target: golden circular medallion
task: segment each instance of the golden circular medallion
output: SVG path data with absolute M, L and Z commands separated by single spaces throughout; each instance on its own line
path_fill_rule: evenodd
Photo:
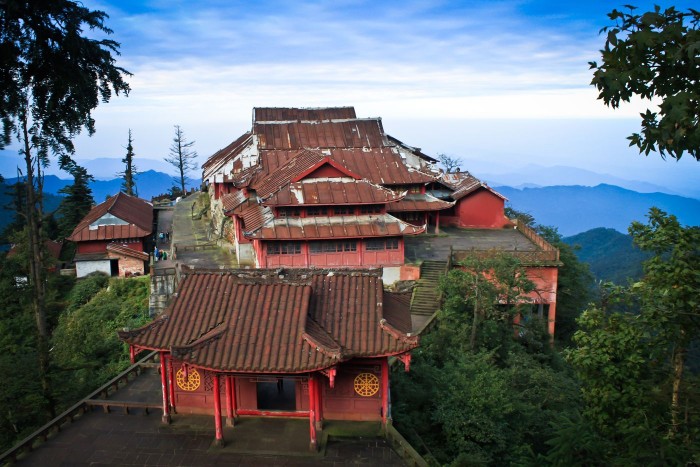
M 357 394 L 364 397 L 369 397 L 375 395 L 378 391 L 380 386 L 378 377 L 371 373 L 360 373 L 354 380 L 354 389 Z
M 201 382 L 200 373 L 195 369 L 189 369 L 186 376 L 184 369 L 180 368 L 176 374 L 176 379 L 178 387 L 186 391 L 194 391 L 200 386 Z

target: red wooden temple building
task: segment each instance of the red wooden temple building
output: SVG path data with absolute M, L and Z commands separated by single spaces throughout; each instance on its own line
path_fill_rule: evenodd
M 144 349 L 158 350 L 160 354 L 164 421 L 169 422 L 170 412 L 213 414 L 217 443 L 223 443 L 223 421 L 232 426 L 237 416 L 308 417 L 311 447 L 315 448 L 324 420 L 370 420 L 386 422 L 389 412 L 389 378 L 387 358 L 396 357 L 409 369 L 411 350 L 418 345 L 418 337 L 411 335 L 410 311 L 404 301 L 384 290 L 379 271 L 349 271 L 289 270 L 282 276 L 268 270 L 248 270 L 200 272 L 185 269 L 178 293 L 160 316 L 144 327 L 119 333 L 120 338 L 130 345 L 132 356 Z

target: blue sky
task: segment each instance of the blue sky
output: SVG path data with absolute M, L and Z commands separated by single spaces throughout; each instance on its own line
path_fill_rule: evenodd
M 354 105 L 360 117 L 382 117 L 386 130 L 392 135 L 431 154 L 445 153 L 466 159 L 465 168 L 479 172 L 516 170 L 527 164 L 572 166 L 665 185 L 697 185 L 697 164 L 687 158 L 678 163 L 639 156 L 635 149 L 628 149 L 625 137 L 637 127 L 637 115 L 643 108 L 638 101 L 616 111 L 603 107 L 591 85 L 587 61 L 596 60 L 604 39 L 597 32 L 610 22 L 605 14 L 627 2 L 595 1 L 352 1 L 165 1 L 83 0 L 86 6 L 109 13 L 108 26 L 114 30 L 112 38 L 122 44 L 118 64 L 132 72 L 130 97 L 114 99 L 96 110 L 97 132 L 92 138 L 78 136 L 76 158 L 123 157 L 128 129 L 132 129 L 137 157 L 159 159 L 166 155 L 175 124 L 180 124 L 204 159 L 249 129 L 253 106 L 301 106 Z M 653 2 L 636 2 L 641 9 L 651 9 Z M 695 2 L 672 2 L 681 9 Z

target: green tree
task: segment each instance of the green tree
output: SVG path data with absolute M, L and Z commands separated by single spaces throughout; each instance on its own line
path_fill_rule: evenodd
M 52 154 L 59 157 L 59 166 L 67 166 L 74 149 L 71 138 L 84 129 L 90 134 L 94 133 L 94 121 L 91 114 L 100 101 L 107 102 L 113 93 L 128 92 L 129 88 L 123 77 L 129 73 L 115 65 L 114 55 L 118 50 L 118 44 L 111 40 L 83 36 L 83 26 L 107 34 L 113 32 L 104 25 L 105 12 L 91 10 L 74 1 L 58 0 L 27 2 L 10 0 L 0 3 L 0 90 L 0 118 L 2 125 L 1 145 L 8 144 L 14 137 L 20 144 L 19 154 L 24 160 L 26 172 L 26 208 L 23 214 L 27 224 L 27 240 L 29 256 L 29 283 L 32 288 L 32 306 L 36 324 L 40 375 L 48 413 L 53 415 L 55 411 L 48 378 L 49 362 L 49 331 L 46 320 L 46 286 L 43 251 L 42 218 L 43 170 Z
M 90 210 L 94 204 L 94 199 L 89 184 L 94 178 L 88 173 L 86 169 L 74 163 L 68 169 L 74 179 L 74 183 L 59 190 L 59 192 L 66 195 L 61 202 L 58 209 L 59 219 L 59 234 L 62 239 L 70 236 L 77 225 Z
M 647 225 L 635 221 L 629 229 L 637 246 L 653 255 L 645 262 L 643 279 L 627 287 L 609 286 L 599 305 L 589 308 L 579 319 L 580 328 L 574 335 L 575 346 L 566 353 L 578 375 L 585 404 L 582 415 L 602 444 L 606 462 L 624 459 L 628 464 L 679 465 L 700 460 L 692 454 L 700 451 L 700 424 L 694 415 L 700 408 L 700 394 L 697 374 L 686 373 L 689 345 L 699 337 L 698 292 L 700 288 L 700 227 L 682 227 L 674 217 L 652 207 Z
M 671 158 L 680 159 L 686 150 L 693 158 L 700 159 L 700 67 L 700 12 L 693 9 L 683 12 L 671 7 L 662 11 L 658 5 L 651 11 L 640 14 L 635 13 L 635 7 L 628 6 L 629 12 L 614 10 L 607 15 L 615 23 L 600 30 L 606 33 L 605 47 L 601 52 L 602 63 L 590 62 L 590 68 L 594 71 L 591 83 L 599 92 L 599 98 L 608 106 L 618 109 L 621 101 L 628 102 L 634 96 L 660 103 L 658 112 L 648 109 L 642 114 L 641 131 L 628 137 L 631 146 L 636 146 L 647 155 L 652 151 L 658 151 L 663 159 L 668 154 Z
M 186 177 L 189 172 L 199 167 L 195 161 L 198 155 L 196 151 L 192 149 L 195 142 L 193 141 L 188 142 L 185 137 L 184 133 L 181 129 L 179 125 L 175 125 L 175 134 L 170 149 L 170 155 L 163 160 L 174 166 L 178 174 L 174 179 L 174 183 L 178 184 L 182 193 L 186 193 Z
M 134 164 L 134 158 L 135 156 L 133 148 L 133 142 L 131 129 L 129 129 L 128 136 L 128 143 L 125 149 L 127 150 L 126 154 L 122 161 L 125 165 L 124 171 L 118 173 L 117 176 L 124 179 L 123 180 L 121 188 L 124 193 L 130 196 L 133 196 L 137 194 L 136 185 L 136 176 L 138 175 L 137 168 Z
M 557 415 L 573 412 L 578 405 L 577 387 L 557 354 L 549 345 L 544 321 L 535 316 L 524 320 L 516 335 L 512 320 L 515 314 L 527 315 L 530 309 L 526 296 L 533 288 L 518 260 L 509 256 L 495 255 L 491 257 L 465 261 L 449 273 L 442 286 L 444 302 L 429 333 L 422 336 L 420 348 L 415 351 L 410 373 L 399 371 L 394 375 L 392 398 L 393 417 L 401 432 L 437 463 L 455 465 L 506 465 L 531 462 L 548 451 L 546 443 L 554 434 L 549 422 Z

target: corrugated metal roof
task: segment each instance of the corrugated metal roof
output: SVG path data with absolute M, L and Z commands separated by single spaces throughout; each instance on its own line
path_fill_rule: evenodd
M 237 191 L 233 193 L 228 193 L 224 194 L 221 198 L 222 205 L 224 213 L 227 213 L 235 209 L 245 202 L 246 202 L 247 198 L 243 191 Z
M 263 223 L 259 229 L 254 231 L 249 230 L 246 222 L 246 237 L 267 240 L 287 240 L 376 237 L 415 235 L 422 233 L 426 228 L 414 226 L 388 214 L 376 214 L 378 215 L 326 216 L 321 216 L 301 218 L 272 218 Z
M 418 337 L 394 332 L 386 323 L 396 328 L 405 317 L 393 315 L 410 314 L 408 308 L 392 310 L 392 317 L 385 317 L 383 311 L 384 293 L 381 279 L 375 275 L 337 272 L 328 274 L 308 271 L 299 279 L 288 281 L 279 278 L 271 271 L 256 271 L 257 276 L 249 277 L 234 273 L 194 273 L 184 276 L 176 295 L 163 314 L 153 322 L 139 329 L 119 333 L 121 339 L 132 345 L 161 350 L 172 350 L 176 357 L 195 366 L 221 371 L 260 373 L 292 373 L 319 370 L 350 358 L 395 355 L 407 352 L 418 345 Z
M 203 178 L 206 179 L 210 177 L 212 173 L 218 170 L 229 161 L 233 159 L 237 155 L 252 141 L 252 132 L 246 132 L 227 146 L 216 152 L 203 163 L 201 167 L 203 171 Z
M 144 261 L 149 261 L 149 254 L 144 252 L 133 249 L 126 246 L 114 243 L 107 244 L 106 250 L 113 252 L 119 255 L 132 257 Z
M 395 203 L 388 204 L 386 209 L 390 212 L 425 211 L 433 211 L 442 210 L 454 206 L 455 202 L 446 202 L 426 193 L 427 194 L 408 194 L 401 200 Z
M 76 227 L 68 239 L 76 242 L 82 241 L 109 240 L 127 238 L 140 238 L 150 235 L 152 231 L 153 215 L 153 206 L 144 200 L 121 192 L 109 198 L 104 202 L 94 207 L 90 211 Z M 107 214 L 111 214 L 129 225 L 101 225 L 96 229 L 90 229 L 90 224 Z
M 291 149 L 346 148 L 374 148 L 387 146 L 387 141 L 384 135 L 380 119 L 354 119 L 345 121 L 301 122 L 253 123 L 253 132 L 258 136 L 258 146 L 259 150 L 278 149 Z
M 491 188 L 485 183 L 475 177 L 468 172 L 458 172 L 456 173 L 447 173 L 441 175 L 441 179 L 455 190 L 451 195 L 453 199 L 458 200 L 481 188 L 483 188 L 504 199 L 507 199 L 505 197 Z
M 253 108 L 253 122 L 290 121 L 312 121 L 339 119 L 355 119 L 356 115 L 354 107 L 350 106 L 346 107 L 318 108 Z
M 367 181 L 346 177 L 339 178 L 319 178 L 307 179 L 297 182 L 291 183 L 264 200 L 264 204 L 270 206 L 317 205 L 341 205 L 380 204 L 393 203 L 401 199 L 405 193 L 398 193 Z

